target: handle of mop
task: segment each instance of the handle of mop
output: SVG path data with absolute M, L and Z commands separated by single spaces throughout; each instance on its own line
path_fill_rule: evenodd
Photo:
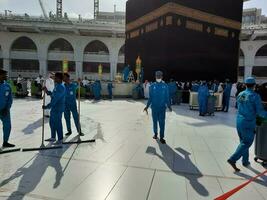
M 79 86 L 78 91 L 78 110 L 79 116 L 78 114 L 79 118 L 79 124 L 80 128 L 79 126 L 80 130 L 79 130 L 81 133 L 81 129 L 80 116 L 81 112 L 80 111 L 80 106 L 81 92 L 81 82 L 79 79 L 78 82 Z
M 42 121 L 42 145 L 44 142 L 44 130 L 45 116 L 45 109 L 41 109 L 43 110 Z M 43 93 L 44 91 L 43 96 L 43 106 L 45 106 L 45 101 L 46 93 L 44 90 Z M 47 85 L 46 84 L 46 81 L 44 81 L 44 85 L 43 86 Z

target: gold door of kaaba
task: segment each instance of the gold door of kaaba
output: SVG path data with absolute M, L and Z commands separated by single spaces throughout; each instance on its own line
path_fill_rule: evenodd
M 165 79 L 174 78 L 177 80 L 198 80 L 202 79 L 209 80 L 215 79 L 222 80 L 229 78 L 235 82 L 237 78 L 237 74 L 239 55 L 239 36 L 241 27 L 243 0 L 144 0 L 128 0 L 126 8 L 126 34 L 125 57 L 125 63 L 134 67 L 137 56 L 141 57 L 145 75 L 145 79 L 153 80 L 155 70 L 162 70 L 165 75 Z

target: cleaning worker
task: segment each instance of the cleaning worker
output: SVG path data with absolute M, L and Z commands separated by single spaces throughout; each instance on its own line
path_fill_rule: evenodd
M 198 92 L 198 96 L 199 112 L 199 116 L 205 116 L 205 115 L 207 112 L 207 107 L 209 92 L 206 82 L 207 81 L 202 81 L 202 83 L 199 87 Z
M 11 87 L 7 84 L 6 79 L 7 81 L 7 71 L 0 69 L 0 120 L 2 121 L 3 127 L 3 148 L 6 148 L 15 147 L 15 145 L 8 143 L 11 130 L 11 123 L 10 110 L 13 102 L 12 93 Z
M 54 89 L 55 85 L 54 87 L 54 74 L 52 71 L 49 75 L 49 77 L 45 82 L 45 87 L 46 87 L 48 91 L 52 93 Z M 48 95 L 46 95 L 45 98 L 45 105 L 48 105 L 51 101 L 51 97 Z M 45 109 L 45 117 L 49 118 L 50 116 L 50 109 Z
M 62 115 L 65 109 L 65 87 L 63 83 L 62 84 L 63 78 L 63 74 L 59 72 L 55 74 L 55 87 L 52 93 L 48 91 L 46 87 L 44 87 L 44 91 L 48 94 L 46 95 L 51 95 L 51 102 L 47 106 L 43 106 L 43 109 L 47 109 L 47 108 L 51 109 L 50 116 L 50 120 L 49 122 L 51 130 L 51 138 L 50 138 L 44 141 L 52 142 L 56 141 L 56 133 L 58 137 L 58 144 L 61 144 L 63 140 L 63 136 L 62 119 Z
M 168 84 L 169 91 L 171 104 L 172 105 L 176 104 L 176 94 L 178 90 L 176 83 L 172 78 Z
M 76 97 L 76 93 L 78 86 L 78 84 L 71 82 L 70 77 L 71 76 L 67 73 L 64 73 L 64 75 L 63 79 L 65 83 L 65 91 L 66 89 L 65 95 L 66 93 L 65 100 L 65 106 L 64 117 L 66 122 L 67 130 L 68 132 L 64 135 L 69 136 L 72 134 L 71 123 L 70 116 L 71 118 L 71 112 L 75 123 L 75 124 L 77 132 L 80 136 L 84 136 L 84 135 L 81 131 L 81 129 L 79 119 L 79 115 L 77 109 Z
M 128 79 L 130 71 L 130 66 L 129 65 L 125 66 L 125 67 L 122 72 L 123 76 L 123 80 L 124 82 L 128 82 Z
M 93 91 L 95 101 L 96 100 L 100 100 L 101 96 L 101 88 L 102 90 L 100 80 L 98 80 L 94 82 L 92 88 L 93 86 Z
M 249 149 L 253 143 L 255 134 L 254 132 L 256 127 L 256 116 L 260 116 L 267 119 L 267 113 L 263 107 L 261 98 L 254 90 L 256 83 L 255 79 L 252 77 L 248 77 L 245 81 L 246 86 L 246 90 L 240 93 L 237 98 L 238 109 L 237 118 L 237 130 L 240 141 L 240 143 L 235 152 L 228 160 L 228 163 L 233 167 L 236 172 L 241 170 L 236 166 L 236 162 L 242 157 L 242 164 L 246 167 L 250 165 L 249 158 Z
M 231 84 L 229 79 L 226 79 L 225 88 L 223 94 L 223 106 L 222 111 L 227 112 L 228 112 L 229 108 L 230 98 L 231 96 L 232 84 Z
M 107 86 L 109 99 L 112 99 L 113 97 L 113 91 L 112 91 L 114 87 L 112 83 L 113 82 L 108 82 Z
M 169 89 L 167 84 L 163 82 L 163 74 L 161 71 L 157 71 L 155 75 L 156 77 L 156 82 L 151 85 L 150 87 L 149 94 L 149 98 L 147 104 L 147 105 L 144 110 L 146 113 L 148 109 L 151 105 L 152 112 L 153 124 L 154 135 L 153 138 L 158 140 L 158 124 L 159 122 L 160 130 L 160 142 L 163 144 L 167 143 L 166 142 L 164 138 L 165 130 L 166 106 L 167 107 L 168 107 L 171 112 L 172 110 L 170 103 L 169 94 Z

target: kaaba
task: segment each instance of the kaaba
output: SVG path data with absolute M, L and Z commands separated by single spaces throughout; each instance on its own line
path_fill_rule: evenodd
M 144 70 L 144 78 L 148 80 L 154 80 L 154 71 L 161 70 L 164 72 L 164 79 L 168 80 L 172 78 L 183 81 L 202 80 L 213 80 L 215 79 L 223 81 L 227 78 L 233 81 L 237 80 L 239 56 L 239 36 L 241 29 L 243 0 L 128 0 L 126 4 L 126 32 L 125 55 L 125 63 L 130 65 L 134 71 L 137 57 L 140 56 Z

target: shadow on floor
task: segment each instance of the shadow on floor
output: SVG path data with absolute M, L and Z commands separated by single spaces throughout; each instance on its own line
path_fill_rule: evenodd
M 22 130 L 25 135 L 34 133 L 34 129 L 35 130 L 39 128 L 42 127 L 42 120 L 43 120 L 41 117 L 40 119 L 30 124 Z M 45 118 L 45 124 L 48 123 L 49 119 L 48 121 L 48 118 Z
M 265 175 L 264 175 L 260 177 L 256 180 L 252 182 L 255 182 L 256 183 L 264 186 L 267 187 L 267 176 Z M 235 174 L 239 176 L 248 180 L 252 179 L 253 177 L 249 175 L 245 174 L 241 172 L 235 172 Z M 250 166 L 246 168 L 250 170 L 254 173 L 255 173 L 255 177 L 256 176 L 262 173 Z
M 162 156 L 158 153 L 157 153 L 155 148 L 153 147 L 148 147 L 146 153 L 155 155 L 160 158 L 163 162 L 165 162 L 171 171 L 178 175 L 183 176 L 187 179 L 188 179 L 191 185 L 197 193 L 201 195 L 202 196 L 207 196 L 210 194 L 209 193 L 205 187 L 197 180 L 203 176 L 199 169 L 196 167 L 189 157 L 190 153 L 181 148 L 179 148 L 175 149 L 185 157 L 181 156 L 168 145 L 167 144 L 163 145 L 157 140 Z M 179 163 L 184 166 L 187 166 L 195 175 L 180 173 L 174 170 L 174 164 L 172 161 L 176 160 L 178 164 Z M 172 154 L 173 155 L 175 156 L 173 158 Z
M 27 194 L 31 193 L 37 187 L 45 173 L 48 167 L 52 167 L 56 172 L 55 180 L 53 186 L 54 189 L 60 185 L 62 177 L 64 176 L 64 172 L 69 163 L 68 162 L 64 170 L 60 162 L 62 155 L 68 150 L 71 145 L 66 145 L 62 149 L 58 149 L 43 151 L 39 151 L 35 158 L 33 159 L 32 164 L 27 167 L 24 166 L 20 168 L 12 175 L 7 179 L 3 180 L 0 184 L 0 188 L 16 179 L 21 177 L 17 190 L 12 193 L 6 200 L 23 200 Z M 77 137 L 70 140 L 72 141 L 76 141 Z M 48 154 L 52 152 L 52 156 Z

